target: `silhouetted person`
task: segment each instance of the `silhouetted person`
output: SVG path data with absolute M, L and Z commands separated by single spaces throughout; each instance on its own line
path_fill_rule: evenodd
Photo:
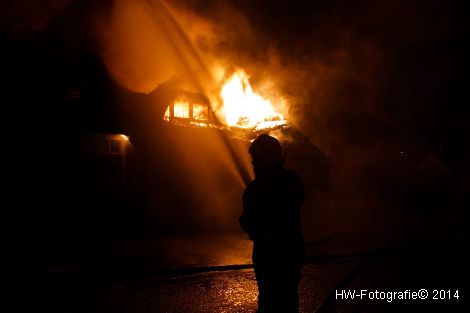
M 255 179 L 248 186 L 243 195 L 243 211 L 240 217 L 240 225 L 253 242 L 253 252 L 252 256 L 259 294 L 258 299 L 258 313 L 273 312 L 280 312 L 284 313 L 299 312 L 298 303 L 298 288 L 302 263 L 304 255 L 304 244 L 300 218 L 300 209 L 304 199 L 303 184 L 296 173 L 283 167 L 285 155 L 278 140 L 273 137 L 263 134 L 258 137 L 249 148 L 255 173 Z

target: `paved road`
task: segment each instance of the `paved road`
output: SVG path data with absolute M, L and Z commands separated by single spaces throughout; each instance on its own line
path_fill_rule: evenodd
M 93 262 L 82 267 L 74 268 L 33 270 L 25 273 L 17 273 L 9 282 L 5 295 L 10 301 L 3 304 L 9 308 L 1 312 L 115 312 L 119 313 L 202 312 L 255 312 L 257 291 L 253 270 L 249 266 L 250 243 L 242 238 L 217 236 L 217 237 L 165 238 L 120 242 L 110 245 L 99 254 L 94 255 Z M 455 253 L 456 249 L 437 250 L 435 246 L 417 252 L 419 246 L 413 244 L 412 249 L 402 248 L 381 253 L 349 258 L 313 258 L 304 266 L 300 288 L 300 303 L 302 312 L 315 312 L 323 302 L 320 313 L 343 312 L 462 312 L 455 304 L 463 304 L 466 297 L 464 276 L 460 273 L 467 268 L 466 262 Z M 339 301 L 331 296 L 337 288 L 350 289 L 377 288 L 385 290 L 413 289 L 420 287 L 461 289 L 460 298 L 438 303 L 405 303 L 400 307 L 383 302 L 377 308 L 374 302 L 362 301 Z
M 155 285 L 150 282 L 146 284 L 128 285 L 116 285 L 109 290 L 113 305 L 113 311 L 120 312 L 205 312 L 209 313 L 216 312 L 254 312 L 256 308 L 257 290 L 253 270 L 240 270 L 234 271 L 214 272 L 176 278 L 172 281 Z M 313 312 L 337 282 L 353 269 L 356 264 L 329 264 L 308 265 L 304 268 L 300 290 L 302 312 Z
M 98 277 L 91 275 L 77 275 L 73 277 L 58 277 L 54 279 L 39 277 L 33 281 L 29 278 L 16 287 L 13 309 L 8 312 L 31 312 L 31 310 L 45 312 L 103 312 L 136 313 L 185 312 L 189 313 L 240 312 L 254 312 L 256 308 L 257 288 L 252 269 L 239 270 L 217 271 L 177 276 L 173 275 L 165 276 L 142 276 L 137 279 L 133 278 Z M 300 301 L 302 312 L 313 312 L 336 284 L 344 278 L 358 263 L 323 264 L 310 264 L 304 267 L 300 291 Z

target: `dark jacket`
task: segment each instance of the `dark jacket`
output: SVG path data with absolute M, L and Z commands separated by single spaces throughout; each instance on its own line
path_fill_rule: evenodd
M 248 186 L 243 195 L 243 211 L 239 221 L 243 230 L 248 233 L 254 244 L 253 255 L 253 262 L 259 262 L 277 260 L 283 262 L 300 261 L 304 254 L 304 243 L 300 218 L 300 211 L 304 198 L 303 184 L 296 173 L 288 169 L 278 168 L 257 176 Z

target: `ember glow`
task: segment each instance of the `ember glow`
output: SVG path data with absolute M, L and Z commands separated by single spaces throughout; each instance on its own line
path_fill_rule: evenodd
M 226 126 L 257 131 L 264 129 L 270 129 L 282 125 L 286 125 L 287 122 L 282 115 L 274 110 L 271 102 L 260 95 L 253 91 L 248 79 L 248 75 L 243 71 L 239 70 L 226 80 L 220 89 L 220 99 L 223 101 L 220 107 L 219 116 Z M 198 103 L 188 99 L 176 99 L 167 108 L 163 118 L 164 120 L 173 122 L 205 127 L 211 125 L 210 113 L 211 114 L 210 106 L 207 104 Z
M 168 106 L 163 119 L 166 121 L 179 122 L 183 124 L 190 125 L 206 127 L 208 126 L 209 118 L 209 107 L 207 104 L 203 104 L 186 100 L 176 100 Z
M 248 79 L 248 75 L 241 70 L 234 73 L 226 82 L 223 86 L 220 93 L 223 101 L 223 107 L 222 109 L 227 125 L 231 127 L 248 128 L 257 130 L 264 129 L 286 124 L 283 115 L 274 111 L 271 102 L 253 91 Z
M 188 101 L 180 100 L 176 100 L 178 101 L 174 101 L 173 106 L 172 104 L 173 110 L 172 115 L 170 109 L 171 111 L 171 106 L 168 107 L 163 118 L 169 122 L 171 114 L 173 117 L 179 118 L 183 118 L 188 119 L 190 118 L 190 104 Z

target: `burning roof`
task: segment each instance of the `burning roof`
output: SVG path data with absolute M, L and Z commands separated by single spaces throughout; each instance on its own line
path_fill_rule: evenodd
M 279 139 L 289 156 L 289 167 L 297 169 L 302 176 L 307 188 L 313 188 L 318 189 L 329 188 L 329 172 L 332 165 L 328 157 L 304 135 L 285 119 L 283 115 L 275 110 L 271 102 L 254 91 L 249 83 L 247 74 L 242 71 L 237 71 L 226 80 L 219 90 L 219 97 L 214 99 L 220 100 L 217 113 L 213 109 L 213 103 L 206 97 L 200 94 L 179 89 L 174 90 L 171 97 L 167 99 L 166 105 L 162 120 L 170 125 L 201 128 L 214 128 L 222 133 L 224 138 L 231 140 L 241 140 L 247 145 L 262 133 L 269 134 Z
M 174 90 L 173 94 L 164 113 L 163 120 L 170 123 L 189 126 L 212 127 L 216 127 L 229 129 L 234 134 L 240 137 L 249 138 L 253 137 L 260 133 L 266 133 L 273 129 L 281 128 L 289 125 L 282 114 L 276 111 L 271 101 L 256 93 L 250 85 L 249 78 L 246 72 L 242 70 L 238 70 L 225 80 L 215 96 L 211 97 L 213 101 L 219 109 L 216 113 L 214 110 L 210 100 L 206 97 L 200 94 L 179 89 Z

